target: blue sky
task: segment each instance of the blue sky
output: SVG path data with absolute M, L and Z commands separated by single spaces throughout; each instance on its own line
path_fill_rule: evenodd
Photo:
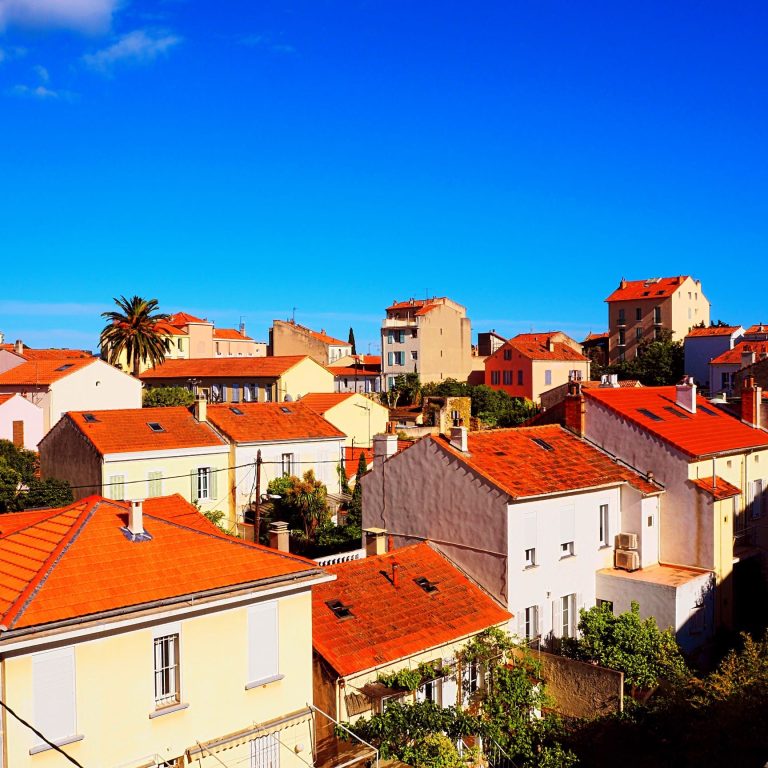
M 250 335 L 264 340 L 272 317 L 289 317 L 345 338 L 351 324 L 362 349 L 378 344 L 378 323 L 390 301 L 429 294 L 450 296 L 467 306 L 475 332 L 561 328 L 577 336 L 606 327 L 605 298 L 620 280 L 689 273 L 702 280 L 715 317 L 743 325 L 768 320 L 766 301 L 768 68 L 768 3 L 710 2 L 430 2 L 327 0 L 212 3 L 190 0 L 0 0 L 0 254 L 4 278 L 0 296 L 0 331 L 33 345 L 95 347 L 103 311 L 117 294 L 157 297 L 166 311 L 184 309 L 233 327 L 244 315 Z

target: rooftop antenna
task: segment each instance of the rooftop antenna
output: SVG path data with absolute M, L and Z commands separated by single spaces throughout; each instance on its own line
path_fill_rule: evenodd
M 295 325 L 295 312 L 297 308 L 293 306 L 292 311 L 292 321 Z

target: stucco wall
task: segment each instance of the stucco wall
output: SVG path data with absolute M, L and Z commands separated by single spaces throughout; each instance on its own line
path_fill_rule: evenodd
M 371 446 L 373 435 L 385 432 L 389 414 L 388 409 L 370 399 L 358 394 L 343 401 L 331 408 L 323 414 L 324 418 L 347 436 L 345 444 L 349 446 Z
M 0 439 L 14 441 L 14 422 L 22 421 L 23 425 L 23 447 L 29 450 L 37 450 L 37 445 L 44 435 L 43 427 L 44 415 L 42 409 L 21 396 L 17 395 L 0 404 Z
M 719 383 L 713 391 L 710 379 L 710 361 L 724 352 L 733 348 L 737 333 L 731 335 L 723 335 L 686 338 L 684 342 L 684 363 L 685 373 L 693 376 L 697 384 L 708 388 L 713 392 L 719 391 Z
M 153 625 L 79 641 L 75 646 L 77 732 L 85 738 L 67 746 L 65 750 L 85 766 L 139 765 L 155 754 L 166 761 L 178 757 L 195 745 L 305 709 L 312 696 L 311 643 L 311 604 L 308 590 L 279 600 L 279 667 L 284 679 L 245 691 L 248 680 L 248 646 L 247 609 L 242 607 L 199 614 L 181 621 L 180 635 L 181 699 L 189 708 L 151 719 L 149 715 L 155 711 L 153 685 Z M 28 654 L 3 658 L 4 695 L 21 717 L 34 722 L 32 655 Z M 47 768 L 61 765 L 61 756 L 51 750 L 31 756 L 32 736 L 28 730 L 5 714 L 3 718 L 8 759 L 6 764 L 15 768 Z M 308 756 L 312 742 L 308 725 L 284 729 L 279 738 L 288 745 L 280 751 L 281 766 L 296 768 L 306 766 L 291 749 L 298 741 L 305 744 Z M 221 755 L 229 765 L 249 756 L 248 742 Z M 205 766 L 220 765 L 214 757 L 200 763 Z
M 277 401 L 283 401 L 286 395 L 290 395 L 295 401 L 309 392 L 328 393 L 334 392 L 334 377 L 331 372 L 311 359 L 305 359 L 295 365 L 283 374 L 277 383 Z
M 53 478 L 68 481 L 72 487 L 75 500 L 102 492 L 101 457 L 92 445 L 72 423 L 68 417 L 60 420 L 41 442 L 39 446 L 41 475 L 44 479 Z

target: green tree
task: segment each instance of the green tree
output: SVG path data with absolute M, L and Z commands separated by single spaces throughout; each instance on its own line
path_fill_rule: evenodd
M 119 311 L 102 312 L 102 317 L 108 321 L 100 336 L 100 345 L 103 355 L 110 364 L 117 365 L 124 353 L 134 376 L 139 376 L 141 363 L 157 366 L 163 362 L 170 347 L 168 335 L 158 327 L 158 323 L 168 318 L 167 314 L 157 312 L 159 302 L 155 299 L 144 299 L 138 296 L 128 299 L 123 296 L 114 299 Z
M 626 686 L 633 696 L 653 689 L 663 681 L 679 683 L 686 679 L 688 671 L 671 629 L 660 630 L 654 618 L 641 619 L 639 609 L 639 603 L 632 601 L 630 611 L 617 615 L 606 605 L 580 611 L 579 629 L 580 637 L 564 642 L 563 653 L 579 660 L 589 661 L 624 673 Z
M 645 386 L 659 386 L 675 384 L 684 376 L 684 351 L 682 342 L 672 340 L 671 332 L 662 328 L 658 339 L 652 340 L 644 340 L 638 345 L 637 354 L 634 359 L 618 363 L 610 368 L 610 372 L 618 374 L 620 379 L 637 379 Z
M 361 451 L 358 462 L 355 484 L 352 494 L 352 498 L 348 506 L 347 517 L 347 524 L 359 527 L 362 525 L 362 485 L 360 481 L 362 477 L 367 471 L 367 464 L 365 454 Z
M 38 454 L 33 451 L 18 447 L 12 442 L 8 440 L 0 440 L 0 464 L 4 464 L 14 470 L 18 475 L 19 482 L 26 484 L 32 482 L 39 469 L 39 463 Z
M 74 499 L 70 484 L 66 481 L 53 478 L 34 479 L 29 485 L 26 494 L 22 495 L 21 500 L 24 509 L 51 508 L 62 507 L 72 503 Z
M 317 531 L 330 523 L 330 515 L 327 504 L 327 490 L 325 485 L 316 479 L 313 470 L 309 470 L 300 478 L 293 476 L 282 478 L 280 483 L 273 481 L 268 485 L 268 492 L 281 495 L 281 499 L 277 502 L 279 514 L 285 515 L 290 526 L 301 530 L 306 542 L 314 543 Z
M 65 506 L 73 501 L 72 490 L 67 482 L 51 478 L 42 479 L 38 478 L 39 468 L 38 455 L 34 452 L 16 446 L 9 440 L 0 440 L 0 513 L 27 509 Z
M 169 386 L 165 387 L 151 387 L 143 390 L 143 407 L 162 407 L 181 406 L 190 407 L 195 401 L 195 397 L 193 393 L 185 387 L 179 386 Z
M 354 332 L 352 327 L 349 328 L 348 344 L 351 346 L 351 354 L 355 355 L 357 354 L 356 350 L 356 346 Z

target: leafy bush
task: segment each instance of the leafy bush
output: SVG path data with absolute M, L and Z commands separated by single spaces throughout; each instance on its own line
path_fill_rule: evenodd
M 182 406 L 189 407 L 194 403 L 195 397 L 193 393 L 184 387 L 178 386 L 169 386 L 165 387 L 155 387 L 144 389 L 142 398 L 143 402 L 143 407 L 161 407 Z

